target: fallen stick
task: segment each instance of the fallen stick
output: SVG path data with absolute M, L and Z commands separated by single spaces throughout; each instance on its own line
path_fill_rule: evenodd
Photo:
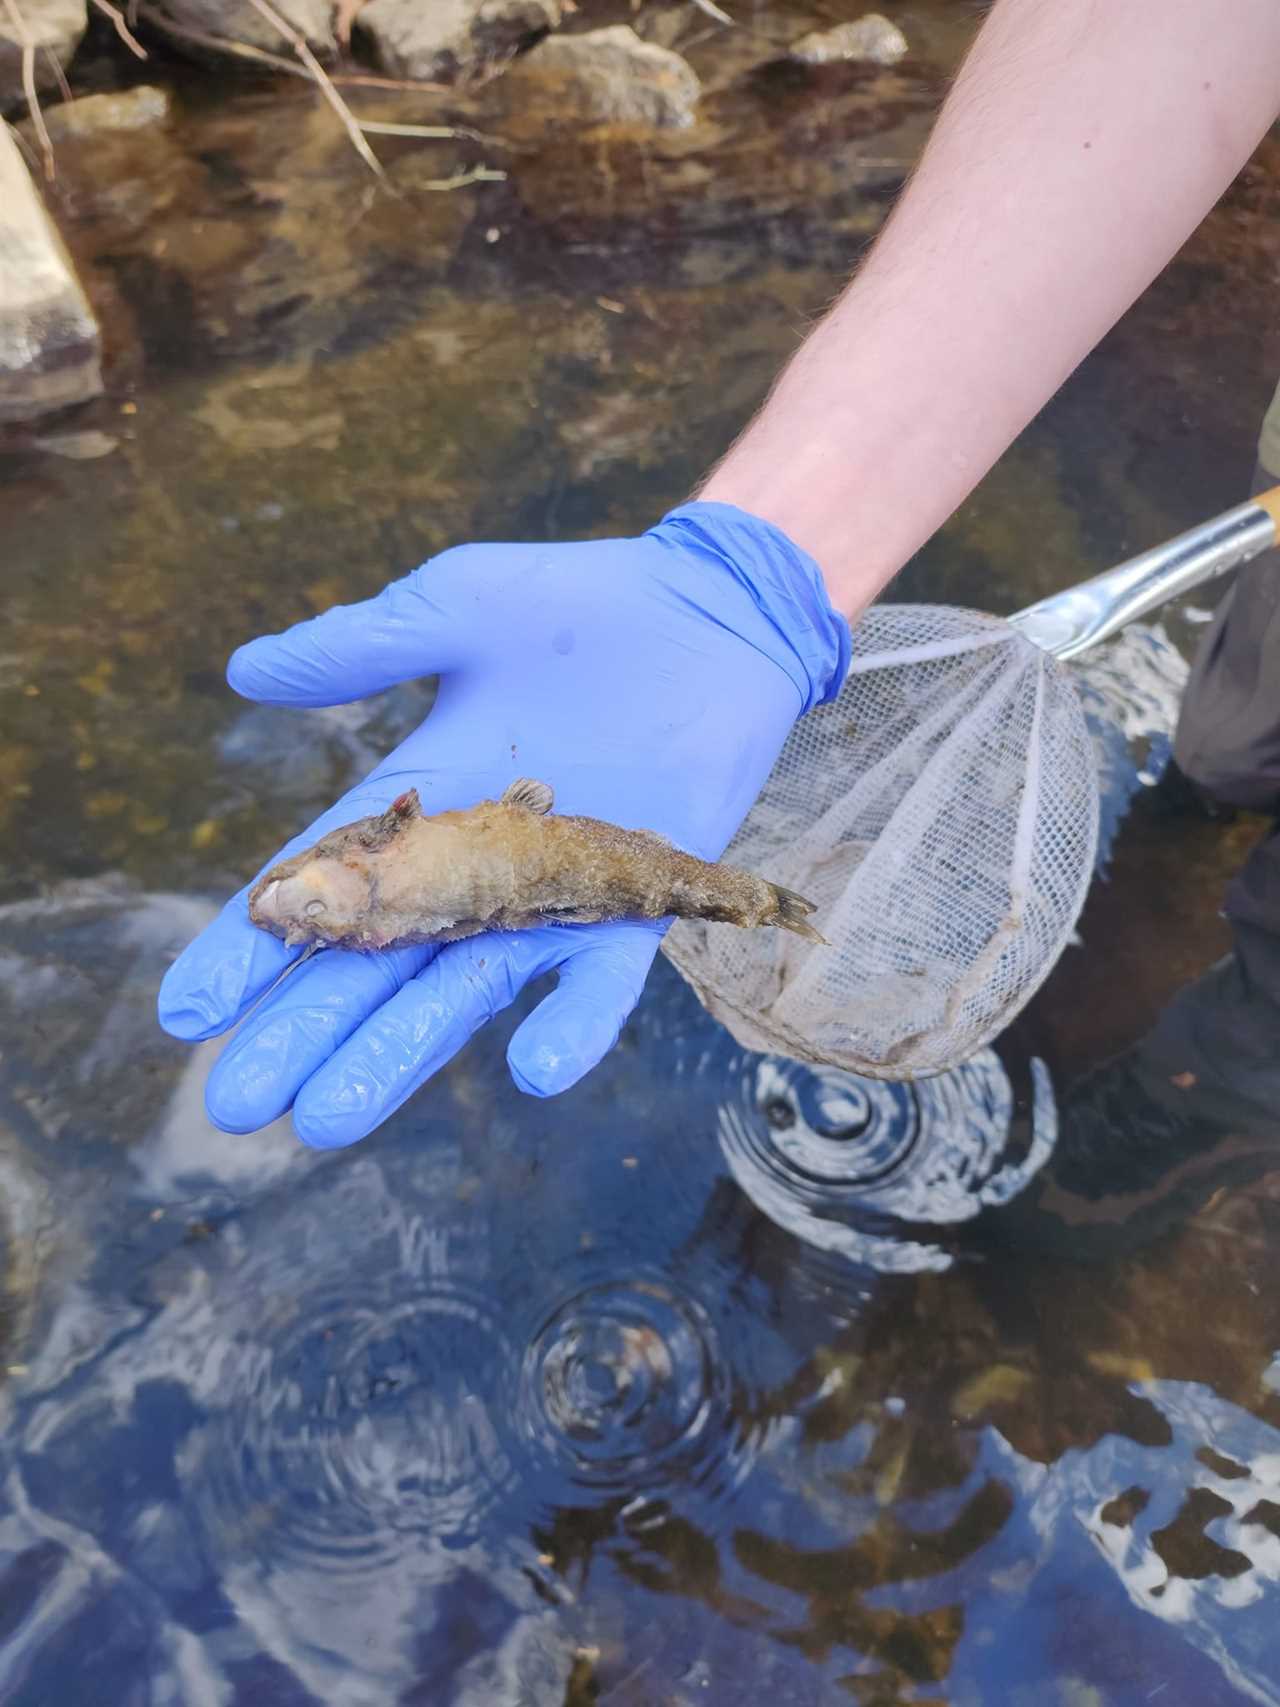
M 692 0 L 692 4 L 706 15 L 723 25 L 734 26 L 736 21 L 711 0 Z
M 357 119 L 357 123 L 362 132 L 368 134 L 428 139 L 470 140 L 504 148 L 512 148 L 512 144 L 501 138 L 493 136 L 462 126 L 439 126 Z
M 305 65 L 346 130 L 354 148 L 377 177 L 385 177 L 382 166 L 370 147 L 349 108 L 316 58 L 305 38 L 265 0 L 249 0 L 255 10 L 292 45 L 300 60 Z
M 121 40 L 139 59 L 146 60 L 148 56 L 147 52 L 132 34 L 124 16 L 109 0 L 93 0 L 94 5 L 111 20 Z
M 508 175 L 505 171 L 484 166 L 478 166 L 460 172 L 448 178 L 429 180 L 420 186 L 425 190 L 437 192 L 449 192 L 467 187 L 475 183 L 505 181 Z
M 35 47 L 24 17 L 15 0 L 5 0 L 5 4 L 16 35 L 22 46 L 21 66 L 24 95 L 41 150 L 45 176 L 48 181 L 54 180 L 55 170 L 53 150 L 40 106 L 34 75 Z
M 69 101 L 74 98 L 64 70 L 56 54 L 50 47 L 46 46 L 44 50 L 47 62 L 50 66 L 63 101 Z
M 295 61 L 250 44 L 178 23 L 142 0 L 134 0 L 129 9 L 161 32 L 204 48 L 257 63 L 291 77 L 314 81 L 309 71 Z M 449 85 L 419 80 L 386 78 L 372 73 L 334 73 L 329 74 L 330 82 L 341 87 L 357 86 L 399 91 L 438 93 L 453 93 Z

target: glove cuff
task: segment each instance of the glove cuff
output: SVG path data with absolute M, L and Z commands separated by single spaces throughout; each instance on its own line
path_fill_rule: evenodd
M 648 536 L 718 562 L 749 595 L 763 620 L 758 632 L 742 635 L 769 655 L 793 680 L 802 698 L 801 715 L 836 696 L 848 671 L 852 647 L 849 623 L 831 604 L 818 564 L 779 528 L 732 505 L 717 502 L 695 501 L 670 511 Z

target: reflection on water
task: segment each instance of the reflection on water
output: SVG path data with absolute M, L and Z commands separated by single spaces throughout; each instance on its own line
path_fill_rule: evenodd
M 92 1651 L 128 1700 L 246 1699 L 538 1703 L 560 1707 L 582 1688 L 616 1700 L 823 1703 L 857 1685 L 868 1700 L 925 1699 L 940 1687 L 990 1697 L 1064 1674 L 1127 1703 L 1130 1654 L 1196 1683 L 1196 1701 L 1273 1700 L 1275 1531 L 1280 1404 L 1266 1387 L 1280 1322 L 1248 1328 L 1255 1410 L 1159 1369 L 1184 1370 L 1196 1338 L 1166 1348 L 1172 1279 L 1119 1269 L 1123 1291 L 1071 1284 L 1020 1257 L 952 1266 L 945 1217 L 970 1217 L 1039 1165 L 1053 1126 L 1042 1066 L 1013 1052 L 907 1092 L 741 1054 L 664 969 L 621 1050 L 566 1103 L 530 1104 L 502 1076 L 502 1025 L 361 1151 L 311 1155 L 282 1131 L 238 1140 L 213 1132 L 193 1110 L 188 1057 L 164 1040 L 154 1047 L 152 1102 L 123 1165 L 64 1201 L 42 1323 L 12 1350 L 0 1460 L 0 1570 L 15 1634 L 0 1653 L 6 1700 L 75 1699 Z M 41 1116 L 27 1143 L 68 1145 L 86 1179 L 106 1134 L 84 1125 L 154 1040 L 146 1002 L 189 908 L 119 886 L 41 902 L 41 952 L 26 903 L 2 920 L 14 967 L 41 995 L 60 1052 L 37 1098 L 30 1070 L 8 1074 L 7 1089 Z M 1254 1268 L 1273 1247 L 1239 1228 L 1199 1303 L 1206 1317 L 1261 1305 Z M 70 946 L 113 994 L 101 1005 L 66 1001 Z M 1055 1622 L 1065 1592 L 1106 1638 L 1078 1643 Z M 780 1203 L 804 1205 L 811 1222 L 786 1232 Z M 3 1041 L 11 1047 L 26 1019 L 9 1008 Z M 825 1218 L 844 1242 L 813 1238 Z
M 940 1246 L 886 1237 L 871 1229 L 889 1216 L 906 1225 L 960 1223 L 1017 1194 L 1042 1166 L 1053 1147 L 1056 1119 L 1052 1090 L 1043 1062 L 1031 1061 L 1031 1138 L 1024 1155 L 1012 1160 L 1009 1153 L 1015 1099 L 997 1053 L 988 1049 L 948 1074 L 907 1084 L 895 1084 L 770 1057 L 744 1057 L 738 1066 L 736 1091 L 720 1109 L 720 1142 L 734 1178 L 759 1209 L 805 1242 L 889 1272 L 946 1267 L 950 1259 Z
M 604 1490 L 635 1497 L 653 1494 L 669 1483 L 702 1482 L 708 1474 L 723 1475 L 727 1466 L 722 1453 L 727 1420 L 726 1365 L 708 1318 L 694 1301 L 677 1296 L 662 1279 L 635 1276 L 591 1285 L 559 1304 L 536 1331 L 524 1355 L 518 1420 L 535 1449 L 561 1465 L 570 1484 L 580 1485 L 594 1502 Z
M 1132 798 L 1144 785 L 1156 781 L 1169 757 L 1172 733 L 1188 671 L 1187 662 L 1169 638 L 1162 624 L 1133 624 L 1092 653 L 1087 653 L 1071 665 L 1072 676 L 1083 704 L 1098 764 L 1101 807 L 1098 855 L 1098 868 L 1104 872 L 1113 843 Z
M 665 966 L 600 1072 L 554 1103 L 519 1096 L 502 1058 L 522 1003 L 356 1152 L 304 1151 L 287 1124 L 233 1138 L 204 1119 L 202 1087 L 218 1043 L 187 1052 L 155 1029 L 154 994 L 166 963 L 235 884 L 429 708 L 430 685 L 306 716 L 236 704 L 222 686 L 222 659 L 246 635 L 365 592 L 460 537 L 563 536 L 645 526 L 719 452 L 880 218 L 927 122 L 936 80 L 971 21 L 928 3 L 901 12 L 920 59 L 887 76 L 845 66 L 812 81 L 761 66 L 776 17 L 718 34 L 695 8 L 639 22 L 691 46 L 709 90 L 708 123 L 642 150 L 625 136 L 513 157 L 507 183 L 433 197 L 440 150 L 386 141 L 400 202 L 373 198 L 323 105 L 246 86 L 205 107 L 188 97 L 166 132 L 63 154 L 68 226 L 116 334 L 113 392 L 83 420 L 117 448 L 78 462 L 16 444 L 0 463 L 7 649 L 0 692 L 0 1696 L 19 1707 L 101 1700 L 158 1707 L 643 1707 L 961 1703 L 1197 1707 L 1280 1701 L 1275 1605 L 1280 1497 L 1280 1193 L 1271 1159 L 1269 1037 L 1185 1056 L 1212 1006 L 1237 1044 L 1247 1029 L 1205 995 L 1221 881 L 1242 856 L 1238 835 L 1125 816 L 1162 760 L 1183 671 L 1180 619 L 1130 633 L 1076 669 L 1102 759 L 1108 871 L 1074 949 L 1018 1032 L 947 1077 L 900 1087 L 742 1053 Z M 1010 611 L 1241 496 L 1266 373 L 1253 188 L 1092 363 L 904 578 L 902 596 Z M 1168 1110 L 1194 1070 L 1196 1120 L 1252 1144 L 1248 1170 L 1199 1172 L 1196 1192 L 1137 1239 L 1131 1210 L 1159 1191 L 1170 1155 L 1201 1165 L 1196 1132 L 1164 1149 Z M 1077 1086 L 1064 1054 L 1088 1065 L 1168 1012 L 1140 1060 Z

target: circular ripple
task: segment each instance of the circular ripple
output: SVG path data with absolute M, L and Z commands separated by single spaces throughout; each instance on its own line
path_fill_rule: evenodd
M 945 1267 L 950 1259 L 939 1246 L 906 1235 L 904 1225 L 952 1225 L 968 1220 L 989 1203 L 1008 1200 L 1041 1167 L 1057 1133 L 1051 1089 L 1042 1063 L 1031 1062 L 1035 1130 L 1022 1155 L 1013 1155 L 1014 1098 L 1004 1067 L 989 1048 L 951 1073 L 906 1084 L 868 1079 L 834 1068 L 816 1068 L 781 1058 L 740 1054 L 718 1117 L 721 1150 L 738 1185 L 769 1218 L 810 1245 L 886 1271 L 907 1271 Z
M 888 1180 L 915 1151 L 922 1131 L 921 1086 L 863 1079 L 834 1068 L 809 1068 L 793 1061 L 765 1058 L 758 1061 L 749 1094 L 763 1116 L 770 1136 L 769 1147 L 795 1176 L 822 1185 L 869 1188 Z
M 537 1453 L 557 1465 L 575 1487 L 648 1494 L 677 1477 L 683 1482 L 736 1482 L 744 1468 L 727 1401 L 728 1381 L 709 1318 L 701 1306 L 656 1278 L 592 1284 L 558 1305 L 535 1332 L 524 1356 L 518 1404 L 521 1429 Z
M 269 1348 L 258 1347 L 243 1372 L 250 1390 L 232 1391 L 208 1456 L 212 1524 L 225 1542 L 283 1551 L 322 1570 L 380 1569 L 426 1535 L 458 1544 L 476 1535 L 492 1505 L 513 1484 L 514 1472 L 506 1435 L 514 1354 L 488 1307 L 467 1293 L 442 1289 L 396 1301 L 307 1300 L 306 1313 Z

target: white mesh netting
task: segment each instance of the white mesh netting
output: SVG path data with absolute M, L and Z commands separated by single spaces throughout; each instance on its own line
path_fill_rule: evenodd
M 885 1078 L 906 1079 L 951 1069 L 995 1036 L 1035 992 L 1069 940 L 1092 874 L 1099 816 L 1094 756 L 1079 701 L 1066 669 L 1001 619 L 950 606 L 873 606 L 854 631 L 854 664 L 838 698 L 797 723 L 757 803 L 723 857 L 801 894 L 818 907 L 813 921 L 832 946 L 812 946 L 788 932 L 679 921 L 665 938 L 665 951 L 707 1007 L 744 1046 Z

